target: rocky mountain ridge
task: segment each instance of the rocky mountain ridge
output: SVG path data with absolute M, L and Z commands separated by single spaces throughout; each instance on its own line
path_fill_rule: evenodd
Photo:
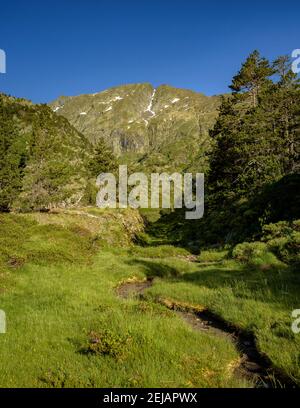
M 219 96 L 208 96 L 189 90 L 175 88 L 167 85 L 162 85 L 156 88 L 146 82 L 141 84 L 124 85 L 116 87 L 97 93 L 75 96 L 63 96 L 49 104 L 54 112 L 67 118 L 76 129 L 84 134 L 91 143 L 95 144 L 100 137 L 104 137 L 113 148 L 115 154 L 130 162 L 143 163 L 147 166 L 169 167 L 172 162 L 181 168 L 185 164 L 195 161 L 200 149 L 200 155 L 209 148 L 211 143 L 208 132 L 213 125 L 217 116 L 220 100 Z

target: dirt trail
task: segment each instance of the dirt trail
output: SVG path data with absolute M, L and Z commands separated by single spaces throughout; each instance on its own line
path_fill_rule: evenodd
M 296 387 L 292 381 L 280 372 L 272 367 L 271 361 L 265 356 L 260 353 L 257 348 L 254 335 L 241 330 L 231 325 L 218 316 L 206 310 L 200 311 L 192 308 L 189 310 L 186 305 L 182 308 L 179 304 L 157 300 L 160 303 L 172 310 L 177 314 L 189 325 L 195 330 L 200 331 L 205 331 L 214 335 L 227 338 L 233 342 L 240 355 L 240 359 L 239 363 L 234 369 L 234 374 L 247 379 L 257 387 L 269 388 L 282 387 L 287 388 Z M 153 278 L 143 281 L 128 281 L 121 284 L 117 289 L 117 294 L 121 297 L 126 299 L 133 296 L 145 300 L 143 295 L 145 290 L 149 288 L 153 285 Z

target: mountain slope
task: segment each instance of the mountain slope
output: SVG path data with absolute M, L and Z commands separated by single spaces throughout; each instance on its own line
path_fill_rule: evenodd
M 4 211 L 12 208 L 27 209 L 37 209 L 48 208 L 53 205 L 77 202 L 83 194 L 86 185 L 85 168 L 85 163 L 91 151 L 91 146 L 83 136 L 64 118 L 55 114 L 47 105 L 35 105 L 23 99 L 19 99 L 0 94 L 0 186 L 0 206 Z
M 162 85 L 155 89 L 149 84 L 145 83 L 115 87 L 99 93 L 69 97 L 61 97 L 50 104 L 54 112 L 67 118 L 71 124 L 86 136 L 91 143 L 96 143 L 100 137 L 104 137 L 113 148 L 115 153 L 127 161 L 152 170 L 156 168 L 173 169 L 191 168 L 192 164 L 196 161 L 199 166 L 200 161 L 207 162 L 203 158 L 209 149 L 211 142 L 207 132 L 215 122 L 220 102 L 220 97 L 210 97 L 188 90 L 174 88 L 166 85 Z

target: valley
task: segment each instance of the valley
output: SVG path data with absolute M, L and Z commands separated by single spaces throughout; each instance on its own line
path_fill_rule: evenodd
M 261 2 L 137 1 L 17 2 L 13 0 L 1 3 L 0 46 L 0 399 L 2 405 L 42 405 L 46 401 L 54 406 L 117 404 L 134 407 L 140 404 L 191 403 L 207 408 L 212 404 L 235 406 L 279 403 L 285 405 L 299 395 L 300 377 L 300 48 L 299 1 L 289 5 Z
M 286 265 L 274 263 L 268 273 L 268 282 L 262 275 L 262 265 L 244 266 L 227 255 L 226 251 L 212 250 L 191 259 L 189 250 L 167 244 L 143 246 L 134 244 L 135 236 L 144 230 L 143 221 L 136 210 L 102 210 L 82 209 L 23 215 L 4 214 L 0 216 L 2 254 L 0 259 L 1 307 L 7 313 L 7 333 L 1 337 L 0 349 L 2 362 L 0 377 L 0 387 L 251 387 L 255 386 L 282 387 L 298 383 L 300 376 L 297 356 L 299 345 L 298 338 L 290 335 L 290 309 L 296 304 L 298 289 L 292 282 L 293 273 Z M 253 334 L 258 351 L 269 361 L 264 377 L 250 365 L 251 375 L 246 375 L 239 367 L 247 367 L 245 357 L 228 336 L 202 327 L 199 321 L 188 317 L 191 312 L 200 313 L 206 308 L 232 326 Z M 133 291 L 125 289 L 125 285 L 133 285 Z M 142 297 L 135 296 L 136 292 L 142 293 Z
M 300 337 L 295 317 L 299 308 L 300 217 L 299 138 L 299 86 L 294 74 L 287 70 L 285 57 L 270 63 L 254 50 L 233 79 L 231 95 L 208 97 L 199 93 L 166 85 L 155 87 L 146 83 L 119 86 L 88 95 L 62 96 L 47 106 L 0 93 L 0 308 L 6 316 L 7 330 L 0 337 L 1 370 L 0 387 L 103 387 L 296 388 L 300 385 L 299 356 Z M 189 196 L 198 198 L 198 173 L 205 174 L 205 210 L 195 202 L 188 210 L 199 210 L 200 217 L 185 216 L 185 208 L 157 203 L 149 208 L 96 208 L 97 176 L 106 172 L 117 176 L 118 169 L 128 170 L 128 174 L 143 172 L 144 180 L 152 173 L 178 173 L 180 178 L 191 172 Z M 122 197 L 122 176 L 114 178 L 115 199 Z M 249 72 L 260 79 L 249 84 Z M 147 182 L 143 191 L 148 192 Z

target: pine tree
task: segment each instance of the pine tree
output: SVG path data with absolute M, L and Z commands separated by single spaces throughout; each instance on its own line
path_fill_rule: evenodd
M 273 64 L 271 69 L 268 60 L 260 57 L 258 52 L 254 52 L 249 56 L 239 72 L 233 79 L 231 87 L 233 91 L 232 96 L 228 98 L 223 98 L 218 119 L 211 133 L 216 143 L 211 162 L 211 170 L 209 178 L 210 187 L 217 202 L 222 202 L 226 197 L 231 200 L 250 196 L 254 194 L 267 184 L 277 180 L 284 175 L 295 171 L 299 156 L 298 152 L 299 138 L 298 126 L 299 100 L 299 88 L 286 58 L 280 57 Z M 280 79 L 276 82 L 268 78 L 271 73 L 277 73 Z M 244 103 L 250 95 L 253 102 L 250 106 Z
M 95 147 L 92 155 L 89 161 L 88 167 L 90 174 L 91 178 L 95 178 L 101 173 L 110 172 L 114 172 L 117 168 L 117 161 L 115 156 L 112 150 L 108 145 L 103 137 L 100 138 Z
M 260 213 L 261 220 L 267 219 L 274 209 L 268 207 L 268 199 L 261 201 L 255 199 L 263 193 L 267 197 L 273 186 L 284 180 L 291 180 L 300 169 L 299 156 L 300 91 L 298 81 L 290 69 L 290 63 L 287 57 L 280 57 L 274 61 L 271 70 L 269 62 L 255 53 L 249 57 L 238 74 L 233 78 L 232 95 L 223 98 L 218 119 L 211 132 L 215 145 L 210 164 L 210 171 L 208 179 L 206 224 L 209 228 L 204 228 L 205 234 L 211 234 L 214 240 L 218 236 L 223 238 L 236 235 L 245 237 L 246 231 L 259 231 L 260 221 L 257 217 Z M 252 81 L 253 77 L 251 73 L 258 72 L 259 81 Z M 271 72 L 276 73 L 275 77 L 269 78 Z M 259 208 L 260 203 L 265 208 Z M 283 187 L 288 183 L 282 182 Z M 283 189 L 281 195 L 285 196 Z
M 238 74 L 233 77 L 232 83 L 230 86 L 233 92 L 240 93 L 245 93 L 251 96 L 252 102 L 253 107 L 256 107 L 258 103 L 258 96 L 263 87 L 268 84 L 269 78 L 274 72 L 267 59 L 261 57 L 257 50 L 254 50 L 249 56 L 243 64 Z
M 108 145 L 103 137 L 100 137 L 97 143 L 94 148 L 87 164 L 88 176 L 89 178 L 86 187 L 84 196 L 84 200 L 86 204 L 91 205 L 95 205 L 98 189 L 95 182 L 98 175 L 102 173 L 116 172 L 118 164 L 115 156 L 111 147 Z
M 291 71 L 291 59 L 287 56 L 281 56 L 274 61 L 273 66 L 276 73 L 279 77 L 279 81 L 276 85 L 276 92 L 273 92 L 272 98 L 272 102 L 274 106 L 274 120 L 276 120 L 277 126 L 277 132 L 279 132 L 283 141 L 282 158 L 284 165 L 285 173 L 288 174 L 296 172 L 300 170 L 299 156 L 300 150 L 300 88 L 299 81 L 296 74 Z
M 278 84 L 284 87 L 289 87 L 296 83 L 297 74 L 294 73 L 291 68 L 291 61 L 289 56 L 286 55 L 278 57 L 273 63 L 272 66 L 274 70 L 275 71 L 273 72 L 279 76 L 279 80 Z

